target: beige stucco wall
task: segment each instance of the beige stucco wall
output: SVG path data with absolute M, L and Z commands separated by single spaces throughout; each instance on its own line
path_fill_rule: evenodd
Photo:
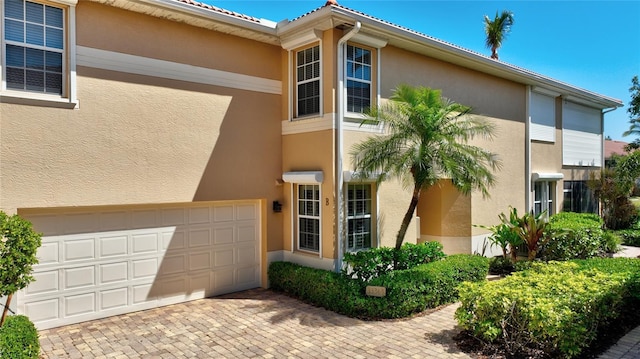
M 283 155 L 282 172 L 299 171 L 323 171 L 323 181 L 321 185 L 321 224 L 322 258 L 336 258 L 337 250 L 334 242 L 335 236 L 335 182 L 333 161 L 334 157 L 334 149 L 333 130 L 310 132 L 282 136 L 282 147 Z M 284 202 L 282 215 L 283 219 L 283 245 L 285 250 L 291 250 L 292 236 L 291 228 L 295 228 L 295 223 L 292 223 L 292 210 L 294 222 L 295 220 L 297 206 L 296 201 L 295 184 L 286 183 L 282 186 L 284 191 Z M 293 188 L 293 196 L 290 195 Z M 303 256 L 305 252 L 300 252 Z M 316 254 L 308 254 L 314 256 Z
M 217 87 L 78 66 L 77 71 L 77 89 L 80 106 L 77 110 L 0 103 L 0 171 L 3 175 L 0 185 L 0 208 L 9 211 L 29 207 L 93 206 L 245 199 L 266 199 L 267 203 L 282 198 L 282 187 L 275 186 L 282 164 L 280 127 L 281 99 L 279 95 Z M 77 37 L 79 45 L 236 72 L 241 71 L 256 76 L 279 79 L 281 49 L 176 23 L 81 1 L 77 8 Z M 281 249 L 282 215 L 267 211 L 268 250 Z

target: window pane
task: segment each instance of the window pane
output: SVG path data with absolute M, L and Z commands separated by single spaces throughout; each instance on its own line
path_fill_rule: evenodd
M 60 28 L 64 27 L 63 26 L 63 10 L 59 8 L 48 6 L 46 6 L 46 15 L 45 24 L 48 26 L 52 26 Z
M 26 48 L 26 67 L 32 69 L 44 70 L 44 51 L 30 48 Z
M 44 92 L 44 72 L 40 71 L 26 70 L 26 90 L 33 91 Z
M 62 55 L 63 54 L 54 52 L 48 51 L 45 53 L 46 65 L 45 70 L 48 71 L 53 72 L 57 72 L 61 73 L 62 71 Z
M 52 27 L 47 27 L 46 30 L 46 46 L 49 47 L 61 49 L 63 48 L 63 31 L 60 29 L 50 28 Z
M 50 93 L 58 94 L 62 94 L 62 74 L 54 73 L 48 73 L 47 72 L 45 82 L 46 80 L 46 87 L 45 92 Z
M 25 67 L 24 54 L 24 48 L 22 47 L 11 45 L 7 45 L 6 57 L 7 55 L 6 62 L 7 66 L 18 67 Z
M 44 45 L 44 26 L 27 23 L 26 26 L 26 43 L 36 45 Z
M 24 41 L 24 23 L 7 19 L 5 23 L 5 38 L 6 40 L 22 42 Z
M 44 5 L 27 1 L 25 2 L 26 14 L 26 21 L 40 24 L 44 24 Z
M 6 70 L 6 74 L 7 78 L 6 80 L 7 84 L 7 88 L 16 89 L 24 89 L 24 69 L 20 68 L 14 68 L 8 67 Z
M 21 0 L 5 0 L 5 17 L 15 19 L 24 20 L 24 7 L 23 9 L 24 2 Z

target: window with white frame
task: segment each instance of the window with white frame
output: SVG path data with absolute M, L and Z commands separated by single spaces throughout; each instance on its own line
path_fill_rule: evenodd
M 535 181 L 534 184 L 534 214 L 537 215 L 545 211 L 549 217 L 555 213 L 555 208 L 554 204 L 555 200 L 555 189 L 556 181 Z
M 371 106 L 372 68 L 372 55 L 370 50 L 351 45 L 347 45 L 346 60 L 347 90 L 347 112 L 362 113 Z
M 319 252 L 320 246 L 320 185 L 300 184 L 298 186 L 298 249 L 308 251 Z
M 371 248 L 372 236 L 372 196 L 371 184 L 347 184 L 347 221 L 348 225 L 347 240 L 347 251 L 354 251 Z
M 297 112 L 297 116 L 305 116 L 320 113 L 320 47 L 318 45 L 296 52 L 296 58 Z
M 58 95 L 62 95 L 64 90 L 65 38 L 65 12 L 63 8 L 37 2 L 21 0 L 4 0 L 3 20 L 4 24 L 3 51 L 4 62 L 3 82 L 6 89 Z

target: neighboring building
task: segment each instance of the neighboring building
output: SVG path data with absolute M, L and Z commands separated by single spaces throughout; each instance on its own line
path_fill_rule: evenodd
M 352 144 L 381 132 L 380 128 L 360 125 L 363 109 L 381 103 L 400 82 L 441 89 L 446 97 L 463 104 L 495 123 L 498 129 L 494 142 L 474 141 L 498 154 L 504 163 L 491 197 L 460 195 L 447 180 L 425 192 L 405 241 L 440 240 L 448 253 L 480 251 L 488 232 L 471 225 L 496 223 L 498 214 L 512 206 L 525 210 L 557 212 L 564 207 L 580 209 L 580 190 L 591 172 L 603 164 L 603 112 L 623 105 L 620 101 L 548 78 L 341 6 L 329 4 L 293 20 L 274 23 L 187 0 L 2 0 L 2 86 L 0 90 L 0 209 L 27 217 L 44 236 L 33 284 L 17 295 L 17 307 L 41 329 L 259 286 L 267 286 L 266 270 L 271 261 L 286 260 L 327 269 L 339 269 L 343 252 L 392 244 L 411 195 L 394 180 L 377 187 L 373 181 L 355 180 L 348 154 Z
M 628 154 L 626 147 L 629 143 L 621 141 L 613 140 L 609 140 L 605 139 L 604 144 L 604 152 L 605 166 L 609 167 L 609 161 L 612 155 L 617 155 L 621 155 L 620 156 Z

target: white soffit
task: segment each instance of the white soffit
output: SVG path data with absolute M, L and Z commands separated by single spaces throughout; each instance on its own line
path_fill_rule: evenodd
M 323 181 L 323 171 L 297 171 L 295 172 L 287 172 L 283 173 L 282 178 L 284 182 L 289 183 L 314 184 L 321 184 Z
M 373 47 L 374 48 L 384 48 L 387 44 L 387 40 L 382 39 L 363 33 L 358 32 L 354 35 L 349 41 Z
M 562 94 L 548 89 L 537 86 L 532 87 L 532 91 L 541 94 L 546 95 L 552 97 L 557 97 L 561 95 Z
M 562 173 L 539 173 L 535 172 L 533 173 L 532 174 L 532 180 L 535 181 L 555 181 L 560 180 L 564 177 Z
M 290 50 L 301 47 L 305 45 L 313 42 L 318 41 L 322 38 L 322 31 L 314 29 L 309 29 L 309 30 L 298 33 L 292 36 L 281 40 L 281 44 L 282 48 L 286 50 Z

